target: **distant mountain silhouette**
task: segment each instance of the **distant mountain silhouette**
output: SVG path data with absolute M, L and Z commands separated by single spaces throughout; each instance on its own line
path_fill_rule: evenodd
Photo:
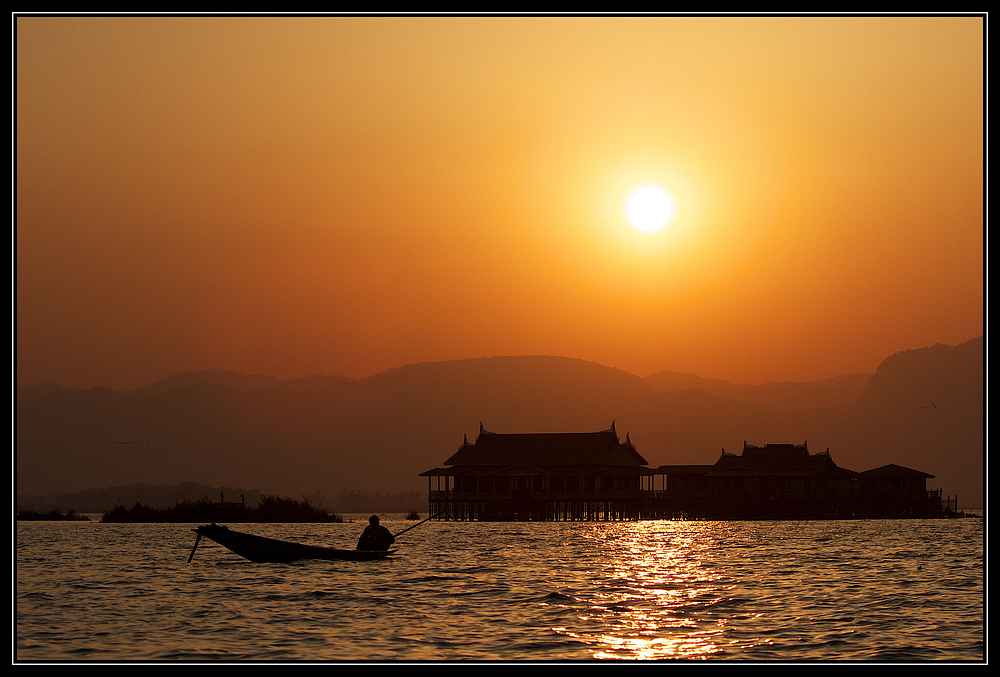
M 318 490 L 328 497 L 346 491 L 393 493 L 428 488 L 418 473 L 442 464 L 481 424 L 496 432 L 591 431 L 608 428 L 614 420 L 620 435 L 628 434 L 650 464 L 713 463 L 724 448 L 738 452 L 745 440 L 756 444 L 807 441 L 814 452 L 828 448 L 839 466 L 861 471 L 892 463 L 935 474 L 929 485 L 960 496 L 964 505 L 983 505 L 983 342 L 979 339 L 954 347 L 940 346 L 893 355 L 870 377 L 854 375 L 815 383 L 788 383 L 742 386 L 666 372 L 645 378 L 583 360 L 546 356 L 485 358 L 409 365 L 361 379 L 318 376 L 290 381 L 214 371 L 182 374 L 135 391 L 71 390 L 50 386 L 18 389 L 16 412 L 16 473 L 18 494 L 43 494 L 140 483 L 167 485 L 190 481 L 208 485 L 252 487 L 266 493 L 297 496 Z
M 899 352 L 884 360 L 870 380 L 869 385 L 853 411 L 853 426 L 844 446 L 858 451 L 857 455 L 847 457 L 860 466 L 869 454 L 883 456 L 890 453 L 907 461 L 898 463 L 933 473 L 936 477 L 930 484 L 967 498 L 982 507 L 985 477 L 984 372 L 984 339 L 980 337 L 956 346 L 936 345 L 928 348 Z
M 26 387 L 18 386 L 16 389 L 16 396 L 18 400 L 25 399 L 31 399 L 43 396 L 52 392 L 62 390 L 62 387 L 57 384 L 48 382 Z
M 321 387 L 330 383 L 354 380 L 347 377 L 317 375 L 286 381 L 267 375 L 249 375 L 220 370 L 206 370 L 197 372 L 184 372 L 142 388 L 131 391 L 131 394 L 139 395 L 204 384 L 221 386 L 229 389 L 241 391 L 255 391 L 280 390 Z
M 679 372 L 664 371 L 648 376 L 645 380 L 659 390 L 666 392 L 679 392 L 687 390 L 698 390 L 727 399 L 772 409 L 800 409 L 850 407 L 857 403 L 867 387 L 871 374 L 853 374 L 815 382 L 771 382 L 761 385 L 742 384 L 738 385 L 719 379 L 707 379 Z

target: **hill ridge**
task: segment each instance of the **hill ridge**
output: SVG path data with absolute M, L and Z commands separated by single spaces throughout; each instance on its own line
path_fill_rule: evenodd
M 509 432 L 585 431 L 606 429 L 614 419 L 620 436 L 628 435 L 651 465 L 713 463 L 720 448 L 739 449 L 745 439 L 755 444 L 808 440 L 818 448 L 829 448 L 839 466 L 861 471 L 893 462 L 934 474 L 944 492 L 981 500 L 983 493 L 983 354 L 974 341 L 960 349 L 901 351 L 863 398 L 851 399 L 861 386 L 861 378 L 728 389 L 724 396 L 701 390 L 665 390 L 639 376 L 595 362 L 558 356 L 501 356 L 404 365 L 361 379 L 330 377 L 285 381 L 271 377 L 233 380 L 234 386 L 207 384 L 155 388 L 123 393 L 101 388 L 77 391 L 47 387 L 16 402 L 16 477 L 18 492 L 43 493 L 139 483 L 168 484 L 190 481 L 216 486 L 249 486 L 274 494 L 320 491 L 329 496 L 344 490 L 395 492 L 422 489 L 418 473 L 441 464 L 482 422 L 488 429 Z M 226 381 L 230 377 L 212 370 L 204 378 Z M 927 402 L 907 399 L 913 393 L 925 393 Z M 940 405 L 951 401 L 963 403 L 958 409 Z

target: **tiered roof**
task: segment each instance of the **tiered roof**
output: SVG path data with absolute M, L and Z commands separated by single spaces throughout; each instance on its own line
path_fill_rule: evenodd
M 857 475 L 852 471 L 841 468 L 832 460 L 829 451 L 810 455 L 806 442 L 801 445 L 787 444 L 768 444 L 762 447 L 750 445 L 745 442 L 742 454 L 738 455 L 724 452 L 707 474 L 711 476 L 727 476 L 752 475 L 756 476 L 834 474 Z
M 893 463 L 860 473 L 866 477 L 885 478 L 922 478 L 926 479 L 933 478 L 936 476 L 921 471 L 915 470 L 894 464 Z
M 542 467 L 565 466 L 593 466 L 636 467 L 646 465 L 647 461 L 638 453 L 628 437 L 623 443 L 616 434 L 614 421 L 609 429 L 597 432 L 569 433 L 525 433 L 503 434 L 487 431 L 481 424 L 479 435 L 473 444 L 466 438 L 463 444 L 444 464 L 452 466 L 507 466 L 516 465 Z

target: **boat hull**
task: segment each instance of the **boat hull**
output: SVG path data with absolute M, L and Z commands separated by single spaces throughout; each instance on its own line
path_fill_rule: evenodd
M 302 544 L 248 534 L 231 530 L 227 527 L 213 524 L 201 526 L 193 530 L 199 537 L 203 536 L 227 548 L 233 552 L 251 561 L 261 563 L 285 563 L 309 559 L 332 560 L 368 561 L 386 558 L 396 551 L 365 551 L 340 549 Z

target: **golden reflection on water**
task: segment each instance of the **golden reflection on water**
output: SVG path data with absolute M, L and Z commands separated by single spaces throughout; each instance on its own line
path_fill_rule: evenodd
M 611 635 L 606 635 L 600 639 L 610 649 L 594 651 L 593 657 L 600 659 L 625 659 L 642 660 L 703 658 L 720 651 L 714 637 L 698 638 L 696 633 L 685 637 L 671 638 L 618 637 Z
M 553 628 L 557 632 L 591 644 L 593 658 L 644 660 L 706 658 L 723 650 L 727 617 L 712 608 L 725 600 L 736 583 L 716 570 L 709 558 L 714 538 L 704 523 L 676 522 L 638 522 L 623 524 L 609 540 L 606 528 L 601 537 L 608 540 L 603 550 L 606 557 L 593 575 L 596 588 L 589 611 L 581 620 L 590 620 L 604 627 L 592 634 L 572 633 L 563 628 Z
M 680 522 L 507 524 L 503 523 L 427 523 L 423 541 L 406 543 L 405 556 L 370 568 L 330 562 L 256 566 L 219 547 L 203 547 L 189 564 L 192 539 L 188 525 L 124 525 L 24 522 L 17 525 L 16 656 L 18 660 L 288 661 L 523 660 L 717 661 L 722 660 L 816 661 L 984 661 L 985 527 L 982 520 L 862 520 L 821 522 Z M 260 533 L 301 541 L 343 543 L 357 536 L 356 524 L 263 526 Z

